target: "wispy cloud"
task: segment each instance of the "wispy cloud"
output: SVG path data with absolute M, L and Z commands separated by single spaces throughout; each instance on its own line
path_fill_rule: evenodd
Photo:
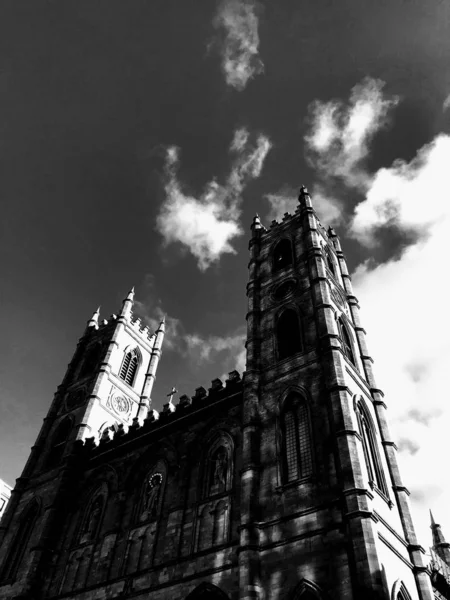
M 185 335 L 185 339 L 189 354 L 196 357 L 197 365 L 200 366 L 205 362 L 222 359 L 221 367 L 229 370 L 236 369 L 240 372 L 245 371 L 245 359 L 246 353 L 244 345 L 245 341 L 245 333 L 242 331 L 238 331 L 228 336 L 209 336 L 205 337 L 198 334 Z
M 368 174 L 364 167 L 364 160 L 368 157 L 370 143 L 378 131 L 388 123 L 391 110 L 398 102 L 398 97 L 393 96 L 389 98 L 383 95 L 384 82 L 368 77 L 353 88 L 347 105 L 341 99 L 327 102 L 315 101 L 310 105 L 308 119 L 309 128 L 305 136 L 306 154 L 310 163 L 316 170 L 323 181 L 338 177 L 346 186 L 357 187 L 367 186 Z
M 272 145 L 267 136 L 259 134 L 251 144 L 249 132 L 243 127 L 235 131 L 229 150 L 232 157 L 232 166 L 224 183 L 220 184 L 215 178 L 205 185 L 203 192 L 198 196 L 188 194 L 178 179 L 179 151 L 175 146 L 167 149 L 165 172 L 165 190 L 166 196 L 157 219 L 157 229 L 162 235 L 166 244 L 179 242 L 196 257 L 199 268 L 204 271 L 226 253 L 236 253 L 231 243 L 234 238 L 243 233 L 239 222 L 242 194 L 248 182 L 260 176 L 266 156 Z
M 258 29 L 259 21 L 258 14 L 261 10 L 261 5 L 255 0 L 221 0 L 212 24 L 217 31 L 217 43 L 220 51 L 222 68 L 227 84 L 240 91 L 244 89 L 250 79 L 264 70 L 263 64 L 259 56 L 259 38 Z

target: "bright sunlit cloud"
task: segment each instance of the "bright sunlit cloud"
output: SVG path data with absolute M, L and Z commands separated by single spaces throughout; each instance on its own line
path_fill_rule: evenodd
M 221 0 L 212 24 L 218 33 L 217 42 L 220 50 L 222 70 L 227 84 L 240 91 L 244 89 L 250 79 L 263 72 L 264 66 L 259 56 L 258 11 L 261 7 L 256 0 Z
M 166 244 L 179 242 L 195 256 L 199 269 L 204 271 L 226 253 L 235 253 L 232 243 L 233 239 L 243 233 L 239 222 L 242 194 L 247 184 L 260 175 L 266 156 L 272 146 L 267 136 L 261 134 L 256 137 L 254 144 L 250 142 L 250 134 L 244 127 L 235 131 L 229 150 L 232 157 L 232 166 L 224 183 L 220 184 L 213 178 L 204 188 L 203 193 L 198 196 L 188 194 L 178 179 L 179 151 L 175 146 L 167 149 L 165 172 L 165 190 L 166 196 L 157 219 L 157 229 L 162 235 Z
M 348 186 L 360 188 L 366 186 L 367 178 L 364 162 L 368 155 L 370 143 L 377 132 L 388 124 L 391 111 L 399 101 L 398 97 L 387 97 L 383 95 L 384 82 L 368 77 L 353 87 L 348 104 L 340 100 L 322 102 L 317 100 L 310 105 L 308 119 L 308 130 L 305 136 L 305 147 L 307 159 L 323 180 L 337 178 Z

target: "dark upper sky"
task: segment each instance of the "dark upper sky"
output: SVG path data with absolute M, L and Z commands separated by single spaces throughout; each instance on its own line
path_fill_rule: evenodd
M 205 338 L 242 334 L 246 309 L 247 234 L 235 239 L 236 255 L 228 254 L 203 273 L 192 256 L 175 244 L 164 247 L 154 224 L 164 195 L 162 179 L 165 147 L 175 145 L 181 148 L 179 178 L 194 195 L 213 177 L 223 178 L 230 168 L 227 148 L 237 127 L 266 134 L 274 144 L 266 159 L 261 176 L 245 187 L 241 223 L 246 232 L 256 210 L 264 217 L 270 208 L 262 195 L 275 192 L 284 186 L 313 185 L 315 175 L 305 162 L 303 138 L 308 105 L 314 100 L 347 99 L 353 86 L 367 76 L 384 80 L 387 93 L 401 96 L 390 131 L 381 132 L 373 146 L 370 168 L 388 165 L 398 156 L 410 161 L 416 150 L 446 126 L 442 105 L 450 90 L 450 11 L 448 2 L 437 0 L 338 0 L 269 1 L 259 8 L 259 56 L 266 68 L 240 92 L 225 84 L 212 22 L 218 5 L 211 0 L 3 1 L 0 8 L 0 157 L 2 294 L 1 298 L 0 477 L 12 483 L 22 467 L 87 319 L 99 303 L 105 317 L 118 310 L 122 299 L 133 284 L 149 315 L 157 305 L 179 322 L 178 335 L 196 334 Z M 234 366 L 225 352 L 202 364 L 197 353 L 166 350 L 162 359 L 154 398 L 157 409 L 172 385 L 188 395 Z M 352 269 L 369 253 L 350 240 L 345 246 Z M 397 250 L 398 238 L 391 237 L 377 258 L 385 261 Z M 344 209 L 350 214 L 354 202 L 350 199 Z

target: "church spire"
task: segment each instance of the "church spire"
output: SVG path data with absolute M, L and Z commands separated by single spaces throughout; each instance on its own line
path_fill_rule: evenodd
M 435 521 L 432 513 L 430 509 L 431 528 L 432 532 L 433 549 L 446 564 L 450 566 L 450 543 L 447 543 L 446 541 L 440 525 L 435 522 Z

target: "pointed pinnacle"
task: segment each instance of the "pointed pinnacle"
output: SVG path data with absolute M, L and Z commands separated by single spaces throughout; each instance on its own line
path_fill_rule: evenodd
M 134 290 L 134 285 L 129 292 L 126 299 L 132 301 L 134 298 L 135 291 Z
M 431 509 L 428 511 L 430 512 L 431 526 L 431 527 L 436 526 L 436 525 L 433 515 L 431 511 Z
M 97 326 L 100 313 L 100 305 L 89 320 L 88 322 L 88 326 L 90 327 Z

